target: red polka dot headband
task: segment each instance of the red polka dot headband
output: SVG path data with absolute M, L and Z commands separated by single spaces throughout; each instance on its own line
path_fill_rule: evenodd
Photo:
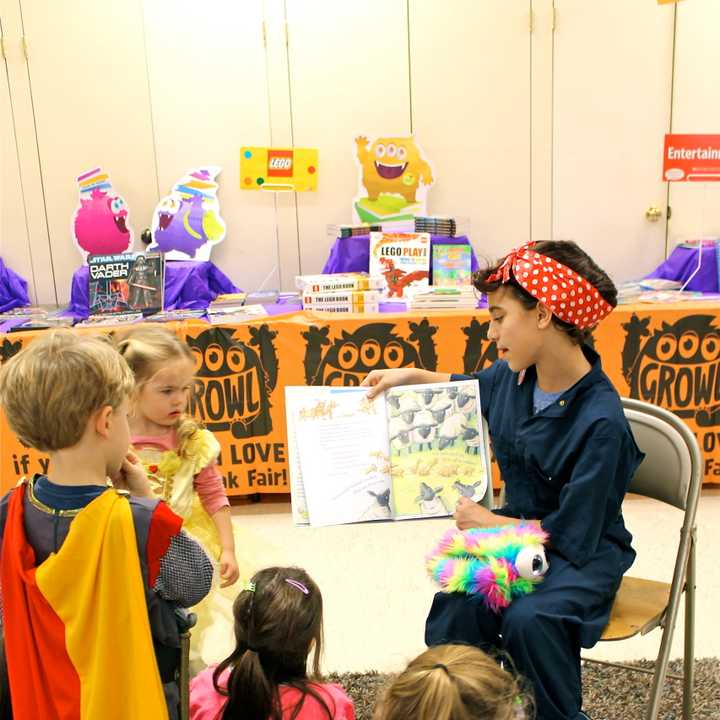
M 613 307 L 602 298 L 598 290 L 584 278 L 571 269 L 554 259 L 532 250 L 536 243 L 530 242 L 510 252 L 498 269 L 487 278 L 487 282 L 495 282 L 508 283 L 511 278 L 511 272 L 518 284 L 536 299 L 546 305 L 559 319 L 583 329 L 594 326 L 610 313 Z

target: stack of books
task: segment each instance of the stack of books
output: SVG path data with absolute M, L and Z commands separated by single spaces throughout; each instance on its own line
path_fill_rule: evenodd
M 104 326 L 123 325 L 136 323 L 144 321 L 144 317 L 142 312 L 131 312 L 123 313 L 116 312 L 112 313 L 98 313 L 89 315 L 86 319 L 78 323 L 77 326 Z
M 278 293 L 277 300 L 277 304 L 297 304 L 301 303 L 301 293 L 297 291 L 282 291 Z
M 382 293 L 381 289 L 385 283 L 381 277 L 372 277 L 365 273 L 339 273 L 331 274 L 297 276 L 295 280 L 297 288 L 301 289 L 303 309 L 333 312 L 378 312 Z
M 457 225 L 455 218 L 444 216 L 415 216 L 415 232 L 426 232 L 432 235 L 453 237 L 456 235 Z
M 65 311 L 59 309 L 39 306 L 28 306 L 16 308 L 0 313 L 0 325 L 13 320 L 11 331 L 37 329 L 43 329 L 59 327 L 72 326 L 74 322 L 73 317 L 61 314 Z
M 246 303 L 249 295 L 243 292 L 218 295 L 208 306 L 207 313 L 209 322 L 213 324 L 229 324 L 243 321 L 257 317 L 269 315 L 263 303 L 257 302 Z M 277 294 L 274 290 L 269 293 L 255 293 L 254 298 L 260 297 L 270 303 L 274 303 L 277 298 Z
M 43 318 L 37 317 L 30 317 L 20 324 L 12 327 L 11 331 L 39 329 L 48 329 L 62 327 L 71 327 L 74 323 L 74 319 L 70 316 L 59 315 L 59 311 Z
M 313 293 L 304 293 L 302 297 L 303 309 L 330 312 L 349 312 L 353 313 L 378 312 L 382 293 L 378 290 L 348 290 L 344 291 Z
M 180 321 L 194 319 L 200 320 L 205 319 L 206 311 L 202 309 L 186 309 L 178 309 L 162 311 L 153 314 L 146 317 L 145 320 L 149 322 L 161 322 Z
M 220 311 L 213 311 L 212 313 L 208 307 L 208 319 L 211 324 L 232 324 L 241 322 L 258 317 L 263 317 L 269 315 L 264 305 L 258 303 L 232 306 L 227 306 Z
M 50 311 L 49 309 L 41 306 L 33 306 L 30 305 L 22 307 L 16 307 L 12 309 L 0 312 L 0 322 L 17 319 L 21 317 L 25 318 L 36 317 L 47 317 Z
M 473 287 L 469 286 L 454 286 L 450 287 L 436 286 L 417 290 L 412 294 L 409 307 L 410 311 L 443 310 L 476 309 L 478 300 Z
M 277 303 L 279 295 L 279 290 L 259 290 L 246 294 L 245 303 L 249 305 L 254 304 L 268 305 Z
M 371 290 L 382 289 L 384 284 L 382 279 L 378 277 L 371 277 L 368 273 L 356 272 L 308 275 L 295 276 L 295 285 L 303 294 L 310 293 L 331 292 L 341 290 Z
M 645 278 L 638 281 L 629 281 L 617 286 L 617 300 L 619 305 L 641 302 L 676 302 L 680 301 L 701 299 L 707 294 L 681 290 L 683 283 L 679 281 L 665 278 Z
M 618 286 L 617 291 L 617 300 L 618 304 L 628 304 L 636 302 L 641 294 L 644 292 L 639 282 L 627 282 Z
M 367 223 L 361 223 L 357 225 L 330 225 L 328 228 L 328 233 L 340 238 L 347 238 L 352 237 L 355 235 L 368 235 L 372 232 L 376 232 L 381 229 L 379 225 L 371 225 Z
M 224 308 L 242 306 L 246 302 L 247 294 L 243 292 L 236 293 L 218 294 L 215 299 L 208 304 L 208 313 L 217 312 L 222 312 Z

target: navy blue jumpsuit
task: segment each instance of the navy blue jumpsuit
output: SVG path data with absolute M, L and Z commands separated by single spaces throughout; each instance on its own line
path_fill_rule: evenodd
M 582 703 L 580 663 L 580 647 L 592 647 L 599 639 L 608 621 L 613 599 L 623 575 L 636 557 L 621 512 L 622 501 L 632 476 L 644 456 L 637 447 L 623 412 L 618 394 L 602 370 L 599 355 L 586 345 L 582 348 L 592 370 L 541 412 L 533 415 L 533 390 L 537 379 L 534 365 L 522 377 L 501 360 L 474 376 L 479 381 L 482 410 L 489 427 L 492 445 L 506 488 L 505 506 L 496 513 L 516 518 L 539 519 L 550 536 L 549 572 L 531 594 L 516 599 L 500 616 L 489 610 L 478 595 L 436 593 L 426 624 L 426 643 L 467 642 L 489 649 L 500 648 L 508 652 L 518 671 L 533 683 L 537 720 L 577 720 Z M 468 376 L 454 375 L 453 381 Z

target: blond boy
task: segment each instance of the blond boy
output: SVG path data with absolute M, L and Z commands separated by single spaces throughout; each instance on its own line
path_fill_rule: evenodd
M 211 589 L 212 565 L 200 547 L 181 531 L 182 520 L 152 494 L 142 467 L 129 451 L 129 397 L 133 387 L 133 377 L 123 358 L 102 338 L 76 335 L 71 331 L 54 331 L 37 339 L 0 370 L 0 404 L 13 431 L 24 444 L 50 455 L 49 474 L 26 478 L 0 501 L 0 584 L 3 628 L 14 717 L 123 718 L 174 718 L 177 714 L 177 688 L 173 680 L 179 645 L 175 608 L 195 605 Z

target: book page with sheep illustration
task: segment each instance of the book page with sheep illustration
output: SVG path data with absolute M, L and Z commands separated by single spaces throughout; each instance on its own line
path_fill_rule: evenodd
M 488 459 L 485 453 L 481 421 L 479 390 L 477 380 L 396 387 L 386 393 L 386 410 L 388 417 L 391 471 L 391 506 L 394 519 L 404 519 L 451 515 L 461 495 L 480 502 L 488 487 Z

